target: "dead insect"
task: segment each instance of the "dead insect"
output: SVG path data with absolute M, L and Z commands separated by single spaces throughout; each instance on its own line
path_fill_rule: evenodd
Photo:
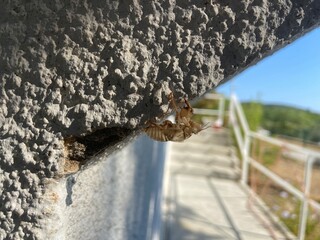
M 157 123 L 152 121 L 150 121 L 148 125 L 144 130 L 147 135 L 151 138 L 158 141 L 170 141 L 181 142 L 188 138 L 192 136 L 192 134 L 196 134 L 206 128 L 190 119 L 193 117 L 193 110 L 190 104 L 185 97 L 183 107 L 178 106 L 174 99 L 172 92 L 169 96 L 169 100 L 173 107 L 175 112 L 175 123 L 171 122 L 170 120 L 166 120 L 161 123 Z

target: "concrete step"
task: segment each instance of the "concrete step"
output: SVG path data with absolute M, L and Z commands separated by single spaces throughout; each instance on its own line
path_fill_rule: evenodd
M 226 146 L 215 144 L 211 142 L 205 143 L 206 144 L 193 141 L 187 141 L 182 144 L 180 143 L 174 143 L 172 144 L 173 148 L 172 149 L 177 152 L 181 153 L 187 151 L 193 153 L 193 152 L 197 152 L 207 154 L 217 154 L 221 155 L 230 156 L 234 153 L 234 148 L 229 146 Z
M 229 132 L 224 129 L 215 130 L 211 129 L 207 129 L 189 139 L 182 143 L 172 143 L 170 149 L 170 157 L 167 170 L 168 176 L 167 182 L 168 186 L 165 196 L 167 203 L 165 212 L 166 240 L 226 239 L 260 239 L 271 240 L 273 239 L 263 223 L 251 210 L 248 206 L 250 197 L 243 191 L 242 186 L 238 182 L 240 175 L 239 161 L 236 156 Z M 278 239 L 285 239 L 281 237 Z
M 183 151 L 178 151 L 175 149 L 172 153 L 172 159 L 173 157 L 175 161 L 181 162 L 185 162 L 199 164 L 203 165 L 207 167 L 213 167 L 218 166 L 231 167 L 231 168 L 240 166 L 239 165 L 239 161 L 237 159 L 230 156 L 216 154 L 208 152 L 187 151 L 181 152 Z
M 207 129 L 195 135 L 194 135 L 189 139 L 185 142 L 187 142 L 208 143 L 220 145 L 230 146 L 231 144 L 231 140 L 229 131 L 224 129 L 217 129 L 209 128 L 211 129 Z
M 222 178 L 232 180 L 238 180 L 240 175 L 239 168 L 239 162 L 235 155 L 234 147 L 231 146 L 230 141 L 230 136 L 229 131 L 222 129 L 207 129 L 194 136 L 182 143 L 172 143 L 171 148 L 171 161 L 172 167 L 171 169 L 173 174 L 188 174 L 206 177 Z
M 239 180 L 240 175 L 240 171 L 238 168 L 234 168 L 216 165 L 212 165 L 200 164 L 196 162 L 180 162 L 175 160 L 171 162 L 171 174 L 175 175 L 178 174 L 197 176 L 216 178 L 219 178 L 233 180 Z

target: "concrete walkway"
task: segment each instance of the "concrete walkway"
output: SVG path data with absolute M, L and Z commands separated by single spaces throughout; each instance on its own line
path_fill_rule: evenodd
M 169 159 L 166 169 L 165 197 L 166 199 L 165 209 L 164 240 L 171 240 L 242 239 L 262 240 L 267 239 L 286 239 L 261 212 L 258 208 L 250 204 L 250 199 L 247 193 L 238 183 L 240 172 L 238 166 L 238 161 L 231 146 L 228 131 L 223 129 L 217 130 L 209 129 L 193 137 L 183 143 L 171 143 L 169 153 Z

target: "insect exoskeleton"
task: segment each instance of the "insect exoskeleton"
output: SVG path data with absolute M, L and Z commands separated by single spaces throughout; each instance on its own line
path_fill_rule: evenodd
M 151 138 L 158 141 L 171 141 L 171 140 L 175 134 L 179 134 L 179 131 L 181 131 L 175 124 L 168 120 L 166 120 L 159 124 L 152 122 L 150 122 L 148 126 L 144 130 L 147 135 Z
M 196 134 L 203 130 L 207 128 L 207 127 L 200 124 L 191 120 L 190 120 L 189 124 L 190 124 L 192 131 L 193 134 Z
M 184 98 L 184 104 L 186 105 L 179 109 L 181 110 L 180 111 L 176 106 L 176 117 L 175 119 L 177 123 L 182 123 L 187 124 L 191 119 L 193 115 L 193 109 L 190 104 L 187 100 L 188 99 Z
M 185 140 L 192 136 L 192 134 L 197 134 L 205 128 L 201 125 L 191 120 L 193 114 L 193 110 L 190 104 L 185 97 L 184 102 L 184 107 L 179 107 L 176 103 L 173 97 L 172 92 L 169 96 L 169 100 L 173 107 L 175 112 L 175 123 L 171 122 L 170 120 L 166 120 L 161 123 L 158 123 L 150 121 L 148 125 L 144 130 L 147 135 L 151 138 L 158 141 L 171 141 L 180 142 Z

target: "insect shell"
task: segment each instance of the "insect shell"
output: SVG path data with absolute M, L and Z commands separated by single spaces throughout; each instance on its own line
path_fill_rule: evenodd
M 170 120 L 166 120 L 161 123 L 149 122 L 149 124 L 144 130 L 147 135 L 151 138 L 158 141 L 168 141 L 181 142 L 187 139 L 193 135 L 191 134 L 196 134 L 204 129 L 201 125 L 191 120 L 193 114 L 193 110 L 189 102 L 185 99 L 184 107 L 178 107 L 173 98 L 172 93 L 169 97 L 172 104 L 174 108 L 176 116 L 175 117 L 175 123 L 171 122 Z

